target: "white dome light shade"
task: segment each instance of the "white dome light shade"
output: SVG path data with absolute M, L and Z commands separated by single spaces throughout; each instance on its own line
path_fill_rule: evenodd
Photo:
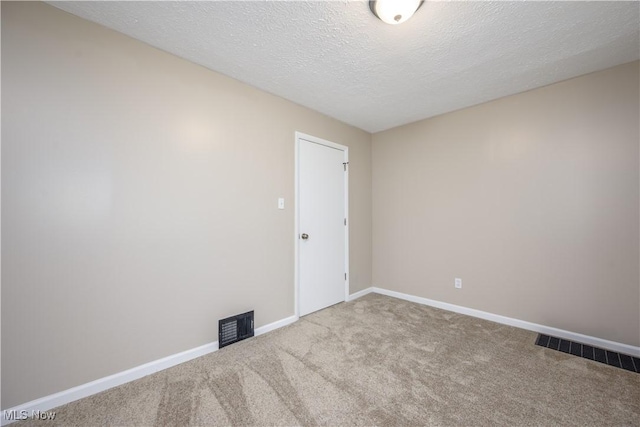
M 375 15 L 384 22 L 389 24 L 396 25 L 408 20 L 422 4 L 422 0 L 378 0 L 369 2 L 370 8 Z

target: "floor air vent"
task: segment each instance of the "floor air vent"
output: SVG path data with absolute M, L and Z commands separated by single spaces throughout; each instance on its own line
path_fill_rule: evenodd
M 624 369 L 633 372 L 640 373 L 640 359 L 636 357 L 591 346 L 563 339 L 542 334 L 539 334 L 536 341 L 536 345 L 559 351 L 609 365 L 615 367 Z
M 254 310 L 246 313 L 226 318 L 219 321 L 219 348 L 221 348 L 241 340 L 254 336 Z

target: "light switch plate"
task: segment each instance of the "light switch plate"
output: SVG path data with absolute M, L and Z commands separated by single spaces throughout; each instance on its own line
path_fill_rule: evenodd
M 284 209 L 284 198 L 279 198 L 278 201 L 278 209 Z

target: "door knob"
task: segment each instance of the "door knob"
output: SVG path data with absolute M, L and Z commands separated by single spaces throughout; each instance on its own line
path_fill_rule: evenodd
M 302 235 L 301 233 L 301 237 L 303 240 L 307 240 L 309 237 L 309 235 L 305 233 L 303 233 Z

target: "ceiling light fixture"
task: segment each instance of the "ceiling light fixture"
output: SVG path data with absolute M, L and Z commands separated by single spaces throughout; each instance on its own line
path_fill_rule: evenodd
M 369 6 L 374 15 L 384 22 L 389 24 L 396 25 L 406 21 L 419 9 L 423 2 L 420 0 L 378 0 L 376 1 L 369 1 Z

